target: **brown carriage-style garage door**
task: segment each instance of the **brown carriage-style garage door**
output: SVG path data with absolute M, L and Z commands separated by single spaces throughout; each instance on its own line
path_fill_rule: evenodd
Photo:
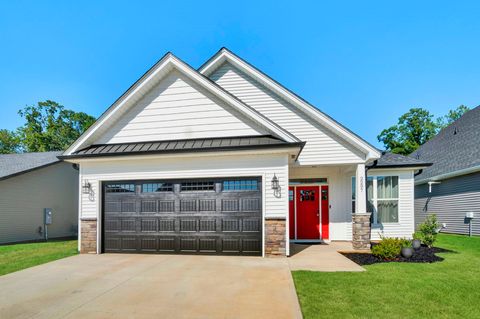
M 104 183 L 103 210 L 103 251 L 108 252 L 135 253 L 184 253 L 238 255 L 261 255 L 262 241 L 262 206 L 261 179 L 256 178 L 244 178 L 169 180 L 123 181 Z

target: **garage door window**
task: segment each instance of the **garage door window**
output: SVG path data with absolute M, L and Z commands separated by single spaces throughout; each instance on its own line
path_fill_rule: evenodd
M 135 185 L 133 184 L 108 184 L 110 185 L 106 185 L 106 192 L 109 193 L 134 193 L 135 191 Z
M 254 191 L 258 190 L 258 181 L 256 180 L 227 180 L 223 182 L 223 190 L 226 191 Z
M 214 191 L 215 189 L 215 183 L 212 181 L 200 181 L 196 182 L 187 182 L 181 183 L 181 191 Z
M 145 183 L 143 184 L 142 185 L 142 191 L 143 193 L 162 192 L 172 192 L 173 190 L 173 184 L 171 183 Z

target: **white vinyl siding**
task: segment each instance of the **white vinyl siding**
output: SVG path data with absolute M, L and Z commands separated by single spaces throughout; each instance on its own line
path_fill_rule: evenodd
M 307 142 L 298 160 L 301 165 L 320 164 L 357 163 L 364 161 L 365 155 L 358 152 L 350 145 L 302 113 L 294 106 L 287 102 L 271 91 L 247 75 L 231 65 L 230 63 L 226 62 L 210 75 L 211 79 L 238 98 L 258 111 L 294 135 L 301 140 Z
M 273 218 L 285 218 L 288 211 L 287 193 L 288 187 L 288 159 L 286 154 L 255 155 L 242 155 L 187 157 L 173 157 L 150 159 L 134 159 L 81 162 L 81 181 L 88 181 L 92 186 L 93 194 L 81 194 L 81 218 L 96 218 L 100 212 L 101 202 L 101 181 L 120 181 L 148 179 L 185 179 L 194 178 L 255 176 L 265 177 L 262 187 L 265 211 L 265 216 Z M 277 197 L 271 189 L 271 180 L 275 174 L 279 179 L 282 193 Z
M 0 181 L 0 243 L 44 239 L 43 235 L 38 232 L 38 228 L 44 226 L 44 208 L 53 208 L 53 223 L 48 228 L 49 238 L 72 236 L 76 234 L 78 219 L 78 171 L 74 169 L 70 163 L 59 163 Z
M 171 71 L 168 75 L 139 100 L 136 104 L 100 137 L 93 144 L 103 144 L 150 141 L 184 139 L 213 137 L 244 136 L 266 134 L 253 124 L 248 124 L 246 120 L 225 103 L 204 90 L 177 71 Z

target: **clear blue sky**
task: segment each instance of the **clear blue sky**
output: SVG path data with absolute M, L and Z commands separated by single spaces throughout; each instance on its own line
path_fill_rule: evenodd
M 16 112 L 23 106 L 50 98 L 70 108 L 98 116 L 138 78 L 169 50 L 196 68 L 221 47 L 226 46 L 370 142 L 379 146 L 375 138 L 381 130 L 395 123 L 398 117 L 412 107 L 425 107 L 438 116 L 461 104 L 472 107 L 480 104 L 480 1 L 474 1 L 387 1 L 315 1 L 309 2 L 223 1 L 219 2 L 145 1 L 3 1 L 0 5 L 0 128 L 14 129 L 23 122 Z

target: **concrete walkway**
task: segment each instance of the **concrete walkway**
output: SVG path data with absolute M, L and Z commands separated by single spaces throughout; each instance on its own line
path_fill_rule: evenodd
M 63 259 L 0 277 L 0 318 L 181 318 L 302 318 L 295 290 L 286 258 L 277 259 L 253 257 L 241 257 L 103 254 L 104 255 L 81 255 Z
M 314 245 L 300 244 L 295 244 L 291 243 L 290 247 L 291 251 L 291 255 L 288 259 L 289 266 L 291 270 L 306 270 L 326 272 L 334 272 L 343 271 L 354 272 L 365 271 L 365 269 L 360 266 L 339 253 L 338 251 L 352 251 L 353 249 L 350 242 L 333 242 L 329 244 L 318 244 Z
M 348 243 L 334 243 L 329 245 L 291 245 L 293 256 L 289 258 L 273 258 L 218 256 L 140 255 L 128 254 L 78 255 L 27 269 L 0 277 L 0 318 L 266 318 L 302 318 L 290 270 L 337 271 L 364 271 L 361 267 L 339 254 L 336 250 L 352 250 Z

